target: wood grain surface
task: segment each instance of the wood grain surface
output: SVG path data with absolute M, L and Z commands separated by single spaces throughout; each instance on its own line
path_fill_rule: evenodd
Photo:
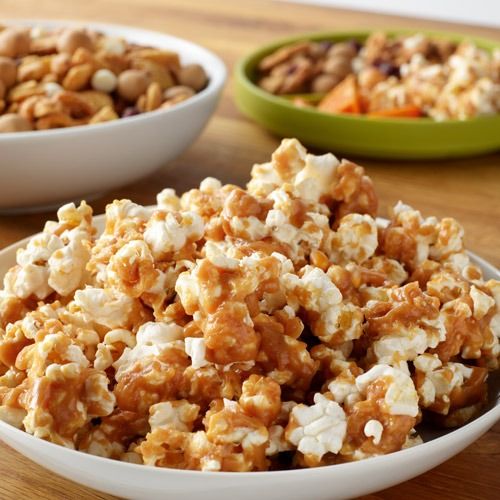
M 231 70 L 236 60 L 255 48 L 276 38 L 318 30 L 378 28 L 446 29 L 457 32 L 500 39 L 498 30 L 464 26 L 268 1 L 122 0 L 0 0 L 0 18 L 57 18 L 122 23 L 160 31 L 190 39 L 218 52 Z M 400 198 L 423 211 L 424 215 L 454 216 L 465 226 L 467 246 L 496 265 L 500 266 L 500 153 L 466 160 L 428 162 L 374 161 L 360 160 L 374 180 L 378 191 L 382 215 Z M 128 197 L 145 204 L 153 204 L 155 193 L 163 187 L 174 187 L 180 192 L 195 186 L 207 175 L 219 177 L 223 182 L 244 183 L 248 180 L 250 165 L 267 159 L 278 143 L 277 139 L 243 117 L 234 106 L 231 77 L 215 116 L 195 144 L 181 157 L 145 180 L 108 194 L 93 203 L 96 213 L 101 213 L 107 203 L 115 198 Z M 493 429 L 459 455 L 431 471 L 403 484 L 369 496 L 364 499 L 500 499 L 500 423 Z M 0 443 L 0 499 L 107 499 L 111 497 L 74 484 L 46 471 Z M 0 218 L 0 248 L 41 229 L 46 218 L 54 217 L 54 213 Z

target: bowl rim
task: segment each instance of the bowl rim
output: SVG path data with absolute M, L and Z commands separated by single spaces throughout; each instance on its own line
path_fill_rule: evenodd
M 461 427 L 449 430 L 444 434 L 416 446 L 404 449 L 391 453 L 367 458 L 363 460 L 311 468 L 246 472 L 229 472 L 223 471 L 215 472 L 156 467 L 126 462 L 98 456 L 62 446 L 36 437 L 1 420 L 0 421 L 0 440 L 2 440 L 2 432 L 17 434 L 21 439 L 34 440 L 43 446 L 47 445 L 65 453 L 69 452 L 71 456 L 79 456 L 97 465 L 111 462 L 114 466 L 130 468 L 136 472 L 141 471 L 147 474 L 159 475 L 177 474 L 190 477 L 210 476 L 212 480 L 222 480 L 228 477 L 243 477 L 247 478 L 254 477 L 258 478 L 276 476 L 288 476 L 293 474 L 306 475 L 322 474 L 326 470 L 349 470 L 361 463 L 374 460 L 380 465 L 387 461 L 389 466 L 395 456 L 402 456 L 421 455 L 425 457 L 428 453 L 432 453 L 432 449 L 438 447 L 445 442 L 450 440 L 465 429 L 474 433 L 474 429 L 481 428 L 484 421 L 488 422 L 488 431 L 500 418 L 500 393 L 495 401 L 489 401 L 493 406 L 482 414 Z M 500 279 L 500 270 L 494 265 L 473 252 L 467 251 L 468 255 L 483 269 L 487 269 L 490 274 L 495 275 L 495 279 Z M 0 261 L 5 253 L 14 252 L 35 235 L 31 235 L 0 249 Z M 93 224 L 102 224 L 105 220 L 105 213 L 93 216 Z M 377 217 L 377 222 L 388 223 L 387 219 Z M 154 209 L 155 205 L 148 205 L 146 209 Z
M 67 136 L 73 133 L 81 133 L 86 130 L 98 132 L 104 128 L 108 129 L 120 127 L 132 123 L 138 124 L 142 121 L 170 113 L 177 110 L 183 109 L 200 102 L 210 96 L 217 95 L 222 89 L 227 79 L 228 72 L 225 64 L 216 53 L 193 41 L 158 31 L 127 25 L 97 22 L 85 20 L 79 21 L 62 19 L 38 18 L 10 18 L 2 21 L 3 25 L 23 26 L 72 27 L 87 27 L 98 31 L 115 33 L 118 37 L 120 32 L 125 32 L 121 36 L 126 40 L 132 37 L 148 36 L 162 38 L 166 45 L 170 42 L 180 42 L 186 46 L 186 51 L 193 49 L 204 53 L 210 57 L 209 65 L 199 62 L 205 69 L 209 68 L 210 77 L 206 87 L 188 99 L 175 105 L 171 108 L 151 111 L 128 117 L 89 126 L 88 124 L 69 127 L 44 130 L 33 130 L 21 132 L 14 132 L 0 133 L 0 143 L 34 138 L 43 139 L 48 137 Z
M 475 43 L 481 48 L 487 48 L 487 50 L 500 49 L 500 41 L 488 38 L 469 35 L 463 35 L 456 32 L 443 30 L 419 30 L 404 28 L 381 28 L 374 30 L 347 30 L 310 32 L 288 37 L 282 38 L 261 46 L 237 61 L 234 70 L 236 81 L 244 86 L 246 90 L 276 106 L 280 106 L 290 111 L 303 112 L 312 116 L 334 119 L 341 121 L 350 122 L 381 124 L 401 124 L 405 126 L 411 125 L 419 127 L 443 127 L 448 125 L 459 126 L 465 126 L 476 123 L 500 122 L 500 112 L 495 115 L 474 117 L 463 120 L 457 119 L 452 119 L 437 121 L 429 117 L 409 118 L 405 117 L 389 118 L 385 117 L 340 113 L 336 114 L 323 112 L 313 107 L 296 107 L 288 98 L 267 92 L 256 84 L 248 74 L 264 56 L 279 48 L 291 43 L 302 41 L 320 41 L 334 38 L 339 40 L 352 39 L 365 39 L 372 33 L 380 31 L 386 33 L 390 36 L 419 34 L 442 39 L 460 42 L 469 40 Z

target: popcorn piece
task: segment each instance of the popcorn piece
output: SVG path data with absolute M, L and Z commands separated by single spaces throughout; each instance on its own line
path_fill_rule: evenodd
M 154 260 L 148 245 L 143 240 L 132 240 L 121 247 L 110 259 L 106 272 L 108 283 L 118 290 L 132 297 L 138 297 L 153 287 L 157 279 L 159 272 L 155 269 Z
M 442 219 L 437 228 L 437 238 L 430 250 L 430 257 L 436 260 L 441 260 L 448 257 L 451 254 L 463 251 L 463 239 L 464 231 L 462 227 L 455 219 L 449 218 Z
M 412 417 L 416 417 L 418 413 L 418 396 L 412 381 L 410 377 L 401 371 L 386 365 L 379 364 L 374 366 L 370 370 L 356 378 L 356 385 L 360 393 L 366 393 L 370 385 L 378 380 L 383 380 L 387 384 L 387 388 L 384 399 L 388 412 L 392 415 L 407 415 Z
M 206 434 L 208 440 L 217 445 L 229 445 L 236 448 L 241 446 L 242 452 L 242 458 L 246 463 L 245 470 L 258 470 L 266 466 L 265 451 L 268 442 L 269 436 L 267 429 L 261 423 L 258 419 L 246 415 L 240 406 L 235 401 L 224 400 L 224 406 L 220 411 L 216 411 L 206 417 L 206 424 L 207 429 Z
M 364 434 L 368 437 L 373 437 L 373 444 L 378 445 L 381 439 L 383 431 L 383 425 L 377 420 L 372 420 L 368 421 L 365 425 L 364 430 Z
M 201 338 L 187 337 L 184 339 L 185 343 L 185 349 L 186 353 L 191 359 L 191 366 L 195 369 L 201 368 L 209 364 L 205 357 L 206 349 L 205 343 L 205 339 Z
M 271 378 L 279 384 L 291 387 L 298 391 L 308 390 L 312 379 L 318 368 L 318 363 L 313 360 L 307 349 L 306 344 L 287 334 L 289 325 L 296 331 L 296 326 L 288 320 L 283 321 L 277 316 L 271 317 L 264 314 L 260 314 L 254 318 L 254 327 L 261 337 L 260 349 L 256 358 L 257 364 Z
M 323 342 L 332 343 L 340 343 L 357 338 L 361 335 L 362 312 L 351 304 L 343 304 L 341 294 L 337 287 L 333 284 L 328 275 L 318 268 L 311 266 L 305 266 L 301 271 L 302 276 L 300 278 L 291 273 L 284 274 L 282 278 L 282 284 L 285 289 L 289 304 L 296 310 L 300 305 L 311 314 L 311 324 L 313 331 Z
M 279 425 L 273 425 L 268 428 L 269 434 L 269 443 L 265 451 L 268 457 L 278 454 L 285 451 L 289 451 L 292 449 L 292 445 L 286 440 L 285 435 L 285 430 L 283 426 Z
M 94 363 L 94 367 L 99 370 L 106 370 L 122 355 L 123 351 L 126 347 L 133 348 L 136 344 L 136 337 L 129 330 L 121 329 L 115 329 L 109 331 L 104 337 L 103 342 L 99 343 L 97 346 Z
M 117 371 L 115 377 L 117 381 L 120 381 L 122 374 L 132 368 L 136 362 L 151 356 L 159 356 L 164 348 L 169 348 L 173 345 L 177 345 L 176 342 L 182 340 L 182 336 L 183 328 L 173 323 L 163 323 L 149 322 L 142 325 L 139 329 L 136 335 L 136 344 L 131 348 L 125 348 L 122 355 L 113 365 Z
M 265 377 L 261 377 L 257 375 L 252 375 L 242 384 L 242 394 L 238 402 L 246 414 L 258 418 L 267 428 L 278 416 L 281 409 L 281 391 L 280 387 L 275 381 L 270 378 Z
M 347 426 L 345 413 L 337 403 L 330 400 L 318 392 L 314 397 L 314 405 L 309 407 L 301 404 L 294 407 L 291 412 L 290 421 L 286 429 L 286 437 L 311 463 L 318 463 L 326 453 L 338 453 L 342 447 L 346 434 Z
M 198 405 L 194 405 L 185 400 L 178 400 L 178 401 L 158 403 L 150 407 L 150 414 L 149 423 L 152 431 L 160 427 L 166 427 L 170 429 L 174 429 L 180 431 L 191 431 L 195 420 L 198 416 L 199 409 Z
M 33 296 L 39 299 L 45 299 L 54 291 L 63 296 L 71 295 L 82 283 L 86 264 L 90 256 L 89 247 L 93 230 L 91 224 L 92 210 L 83 201 L 77 209 L 73 203 L 65 205 L 58 210 L 58 222 L 49 222 L 45 225 L 44 232 L 32 237 L 25 249 L 18 250 L 16 258 L 18 265 L 10 270 L 5 276 L 4 281 L 5 290 L 13 295 L 23 299 Z
M 100 423 L 93 427 L 78 443 L 78 450 L 86 452 L 98 456 L 128 461 L 133 460 L 134 463 L 142 463 L 141 461 L 128 456 L 127 450 L 131 442 L 139 436 L 144 436 L 148 430 L 148 426 L 147 419 L 132 412 L 128 412 L 116 411 L 111 415 L 101 418 Z
M 375 339 L 368 352 L 368 359 L 375 358 L 378 363 L 396 366 L 401 362 L 411 360 L 429 348 L 434 348 L 446 338 L 445 320 L 439 312 L 437 299 L 426 295 L 421 291 L 417 283 L 411 283 L 401 288 L 388 290 L 388 296 L 389 302 L 376 302 L 368 303 L 365 309 L 367 320 L 367 329 Z
M 459 408 L 482 403 L 485 396 L 484 387 L 484 381 L 486 374 L 484 369 L 468 367 L 460 363 L 449 362 L 443 364 L 436 355 L 424 354 L 415 359 L 414 364 L 416 370 L 415 377 L 416 385 L 420 400 L 420 404 L 431 411 L 447 416 L 451 410 L 455 411 Z
M 473 304 L 473 317 L 478 320 L 482 319 L 495 304 L 495 299 L 491 297 L 477 288 L 476 286 L 472 285 L 470 292 Z
M 148 222 L 144 235 L 144 239 L 150 247 L 155 258 L 160 260 L 166 256 L 169 252 L 176 252 L 180 250 L 189 242 L 197 241 L 203 236 L 204 228 L 203 221 L 199 215 L 193 212 L 169 212 L 165 214 L 164 212 L 156 212 Z
M 423 219 L 419 211 L 415 210 L 399 201 L 393 209 L 394 214 L 393 219 L 388 227 L 382 231 L 382 241 L 381 246 L 383 251 L 389 257 L 401 261 L 411 270 L 417 267 L 425 261 L 429 256 L 431 245 L 436 241 L 438 228 L 436 227 L 438 223 L 437 219 L 432 217 Z
M 332 260 L 336 262 L 345 262 L 354 261 L 361 264 L 373 255 L 378 245 L 377 232 L 377 227 L 374 219 L 368 215 L 354 214 L 348 214 L 340 220 L 340 225 L 337 231 L 333 236 L 332 240 L 333 252 Z
M 179 211 L 181 207 L 180 204 L 180 199 L 176 195 L 175 190 L 170 188 L 165 188 L 159 193 L 156 198 L 158 207 L 163 210 L 168 211 L 173 211 L 171 212 Z
M 110 329 L 126 327 L 130 322 L 135 312 L 137 314 L 138 305 L 134 303 L 134 299 L 122 293 L 112 289 L 104 289 L 87 286 L 84 290 L 79 290 L 75 293 L 73 306 L 69 309 L 82 316 L 83 321 L 89 324 L 95 323 L 106 327 Z
M 295 177 L 294 182 L 295 187 L 299 196 L 305 200 L 317 203 L 321 198 L 330 194 L 331 188 L 335 180 L 335 172 L 339 162 L 335 156 L 330 153 L 320 156 L 308 154 L 305 159 L 305 166 L 299 171 Z
M 74 362 L 65 364 L 52 364 L 47 367 L 45 376 L 35 379 L 24 397 L 26 414 L 23 423 L 26 431 L 35 436 L 73 449 L 77 432 L 93 418 L 109 415 L 113 410 L 115 403 L 114 395 L 108 391 L 109 382 L 105 374 L 81 366 Z M 65 412 L 60 411 L 59 404 L 64 404 Z

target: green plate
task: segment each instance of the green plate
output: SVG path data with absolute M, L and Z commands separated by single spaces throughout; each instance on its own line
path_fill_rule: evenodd
M 376 158 L 407 159 L 433 159 L 471 156 L 500 150 L 500 115 L 462 120 L 452 120 L 437 122 L 429 118 L 382 118 L 376 117 L 328 114 L 313 109 L 296 107 L 287 98 L 273 95 L 255 85 L 257 64 L 263 57 L 284 45 L 301 40 L 326 40 L 334 42 L 351 39 L 363 42 L 371 32 L 365 31 L 318 33 L 285 39 L 259 49 L 238 62 L 235 71 L 235 95 L 237 105 L 243 113 L 274 133 L 283 137 L 295 137 L 305 144 L 318 148 L 352 155 Z M 448 33 L 423 31 L 417 31 L 436 38 L 443 38 L 455 41 L 464 40 L 463 36 Z M 491 40 L 467 37 L 479 46 L 490 51 L 500 44 Z M 415 33 L 411 31 L 386 31 L 391 35 Z

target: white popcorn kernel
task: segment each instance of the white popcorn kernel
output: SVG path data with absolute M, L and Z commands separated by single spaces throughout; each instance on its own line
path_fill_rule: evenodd
M 364 434 L 368 437 L 373 437 L 373 444 L 378 445 L 380 442 L 384 428 L 380 421 L 372 419 L 365 424 L 364 429 Z
M 339 253 L 343 259 L 350 261 L 354 261 L 358 263 L 362 263 L 373 255 L 378 245 L 378 232 L 376 223 L 372 216 L 353 213 L 345 216 L 341 219 L 339 227 L 333 238 L 333 249 L 334 253 Z
M 338 159 L 331 153 L 319 156 L 308 154 L 305 160 L 305 165 L 303 169 L 297 173 L 294 182 L 297 192 L 301 198 L 314 202 L 318 202 L 322 195 L 329 193 L 335 178 L 335 173 L 339 163 Z
M 140 326 L 136 336 L 137 345 L 157 345 L 176 341 L 183 339 L 183 331 L 182 327 L 174 323 L 152 322 L 147 322 Z
M 222 186 L 221 182 L 217 179 L 212 177 L 206 177 L 200 184 L 200 191 L 207 194 L 211 194 L 216 192 L 220 190 Z
M 33 264 L 28 264 L 20 268 L 17 272 L 9 272 L 5 275 L 4 282 L 5 291 L 23 299 L 33 295 L 38 299 L 42 300 L 52 293 L 52 289 L 48 284 L 49 270 L 44 266 L 40 266 Z
M 265 452 L 267 456 L 272 456 L 282 452 L 291 450 L 292 448 L 285 438 L 285 429 L 280 425 L 273 425 L 269 427 L 269 442 Z
M 211 241 L 207 241 L 204 248 L 207 259 L 215 266 L 221 269 L 232 271 L 237 269 L 239 265 L 239 261 L 236 259 L 227 256 L 223 249 L 218 245 Z
M 122 327 L 132 307 L 133 299 L 124 294 L 112 289 L 102 289 L 88 286 L 84 289 L 75 291 L 74 303 L 83 314 L 84 318 L 90 322 L 94 322 L 112 329 Z
M 151 208 L 144 207 L 125 199 L 123 200 L 116 200 L 112 203 L 106 206 L 106 219 L 108 223 L 124 220 L 130 218 L 135 218 L 146 221 L 150 218 L 152 210 Z
M 385 396 L 385 400 L 389 413 L 393 415 L 406 415 L 414 417 L 418 416 L 418 395 L 415 389 L 412 379 L 406 374 L 399 370 L 387 365 L 380 364 L 374 366 L 364 374 L 360 375 L 356 378 L 356 385 L 358 389 L 362 394 L 366 393 L 367 387 L 373 382 L 379 379 L 386 379 L 388 386 Z
M 205 359 L 206 351 L 205 340 L 202 338 L 187 337 L 184 339 L 185 345 L 185 351 L 187 355 L 191 358 L 191 364 L 193 368 L 197 369 L 205 366 L 211 363 Z
M 416 369 L 423 372 L 430 372 L 436 370 L 442 366 L 442 362 L 436 354 L 423 354 L 414 359 L 413 363 Z
M 113 364 L 113 358 L 112 353 L 115 349 L 114 344 L 119 342 L 125 344 L 127 347 L 132 348 L 136 345 L 136 337 L 129 330 L 121 329 L 115 329 L 108 332 L 105 336 L 102 342 L 98 344 L 94 362 L 94 367 L 99 370 L 105 370 Z
M 94 90 L 105 93 L 109 93 L 113 92 L 116 88 L 118 83 L 118 79 L 114 73 L 108 69 L 103 68 L 96 71 L 93 75 L 91 81 L 91 85 Z
M 463 249 L 463 243 L 464 229 L 455 219 L 449 218 L 444 218 L 437 225 L 438 233 L 437 238 L 433 245 L 430 247 L 429 254 L 432 259 L 439 261 L 448 257 L 453 253 L 461 252 Z
M 238 237 L 252 241 L 260 240 L 269 235 L 269 228 L 255 216 L 243 217 L 234 216 L 229 221 L 229 225 L 233 234 Z
M 471 376 L 473 371 L 472 369 L 460 363 L 448 362 L 443 365 L 436 355 L 425 354 L 418 357 L 414 360 L 414 365 L 417 371 L 425 373 L 425 378 L 418 388 L 418 392 L 422 406 L 427 407 L 431 406 L 438 399 L 445 403 L 444 407 L 440 408 L 440 413 L 447 414 L 450 406 L 450 395 L 455 388 L 463 385 L 465 380 Z
M 171 188 L 164 188 L 161 192 L 157 194 L 156 198 L 158 207 L 163 210 L 176 211 L 180 210 L 180 200 L 177 196 L 175 190 Z
M 132 348 L 125 348 L 121 356 L 112 365 L 117 371 L 115 377 L 118 382 L 123 374 L 137 362 L 149 356 L 157 356 L 165 349 L 176 345 L 183 337 L 183 328 L 175 323 L 153 322 L 147 322 L 140 327 L 136 335 L 136 345 Z M 181 341 L 181 343 L 182 349 L 185 347 Z
M 293 274 L 285 275 L 284 280 L 288 289 L 300 288 L 307 294 L 307 302 L 303 304 L 306 309 L 317 312 L 326 312 L 334 305 L 340 304 L 342 300 L 342 296 L 340 291 L 330 279 L 326 273 L 320 269 L 313 266 L 308 265 L 303 268 L 303 276 L 299 278 Z
M 359 392 L 357 388 L 355 383 L 352 382 L 345 378 L 337 378 L 328 384 L 328 389 L 331 393 L 335 401 L 340 404 L 344 404 L 345 403 L 350 404 L 359 399 Z
M 312 455 L 320 459 L 326 452 L 338 453 L 342 447 L 344 439 L 346 435 L 347 427 L 346 417 L 344 411 L 341 406 L 337 403 L 328 399 L 318 392 L 314 397 L 314 405 L 309 407 L 302 404 L 297 405 L 292 409 L 291 414 L 290 421 L 287 427 L 287 439 L 296 446 L 299 451 L 306 455 Z
M 189 432 L 191 429 L 193 421 L 197 418 L 199 409 L 198 405 L 192 404 L 185 400 L 181 400 L 173 402 L 164 402 L 155 404 L 150 407 L 150 414 L 149 423 L 152 430 L 159 427 L 164 427 L 180 431 Z
M 482 319 L 495 304 L 494 298 L 483 292 L 476 287 L 477 286 L 472 285 L 471 288 L 470 293 L 473 303 L 473 317 L 478 320 Z
M 48 233 L 41 233 L 31 238 L 25 249 L 19 249 L 16 254 L 16 261 L 21 266 L 25 266 L 29 264 L 44 265 L 56 250 L 63 248 L 64 244 L 58 236 Z
M 199 215 L 194 212 L 178 212 L 180 220 L 171 212 L 166 214 L 165 220 L 153 219 L 149 221 L 144 234 L 144 239 L 151 249 L 155 258 L 160 258 L 166 253 L 181 250 L 188 240 L 195 241 L 202 237 L 204 232 L 204 225 L 203 220 Z
M 71 239 L 65 247 L 54 251 L 48 261 L 49 274 L 48 285 L 62 296 L 70 295 L 73 291 L 81 285 L 85 272 L 85 268 L 90 256 L 90 252 L 85 243 L 88 239 L 88 234 L 82 230 L 76 229 L 71 234 Z
M 493 279 L 486 282 L 485 286 L 490 292 L 494 298 L 496 306 L 496 312 L 490 321 L 490 328 L 493 334 L 500 340 L 500 281 L 494 280 Z

